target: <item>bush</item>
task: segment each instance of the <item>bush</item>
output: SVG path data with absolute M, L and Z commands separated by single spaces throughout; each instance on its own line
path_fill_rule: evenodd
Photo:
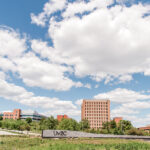
M 25 125 L 21 125 L 19 128 L 19 130 L 24 131 L 25 129 Z
M 4 120 L 3 119 L 2 115 L 1 117 L 0 115 L 0 121 Z
M 30 118 L 26 118 L 26 122 L 30 124 L 32 121 L 32 119 Z
M 30 126 L 28 125 L 26 125 L 25 128 L 27 131 L 30 131 Z
M 141 135 L 142 136 L 146 134 L 144 131 L 136 129 L 137 128 L 132 128 L 126 132 L 128 133 L 126 134 L 131 135 L 139 135 L 140 136 Z

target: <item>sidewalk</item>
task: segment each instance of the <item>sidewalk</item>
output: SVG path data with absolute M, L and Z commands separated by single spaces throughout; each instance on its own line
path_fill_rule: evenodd
M 30 135 L 30 136 L 41 137 L 41 134 L 35 133 L 29 131 L 8 130 L 8 129 L 0 129 L 0 135 L 4 135 L 3 133 L 6 133 L 5 135 L 19 135 L 19 134 Z M 14 132 L 14 133 L 11 133 L 11 132 Z M 15 134 L 15 133 L 18 133 L 18 134 Z M 2 134 L 1 134 L 2 133 Z M 8 133 L 8 134 L 7 133 Z

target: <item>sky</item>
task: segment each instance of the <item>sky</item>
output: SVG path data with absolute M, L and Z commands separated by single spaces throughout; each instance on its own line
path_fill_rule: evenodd
M 127 120 L 132 121 L 133 125 L 137 127 L 144 126 L 150 123 L 150 0 L 56 0 L 5 0 L 1 0 L 0 3 L 0 112 L 7 111 L 11 111 L 16 108 L 24 110 L 35 110 L 48 116 L 52 115 L 56 117 L 57 114 L 65 114 L 79 121 L 81 118 L 81 104 L 83 99 L 110 99 L 111 103 L 111 118 L 120 116 Z

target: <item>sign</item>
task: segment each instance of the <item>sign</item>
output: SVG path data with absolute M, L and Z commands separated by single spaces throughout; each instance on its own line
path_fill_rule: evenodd
M 67 131 L 53 131 L 53 135 L 56 136 L 64 137 L 67 136 Z
M 150 140 L 150 136 L 141 136 L 125 135 L 116 135 L 102 134 L 86 133 L 87 132 L 76 131 L 60 130 L 43 130 L 42 133 L 42 138 L 76 138 L 80 137 L 79 138 L 83 137 L 88 138 L 115 138 L 130 139 L 139 139 Z

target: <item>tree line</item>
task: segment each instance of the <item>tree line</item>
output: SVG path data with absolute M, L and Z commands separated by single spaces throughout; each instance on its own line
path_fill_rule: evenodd
M 90 128 L 89 123 L 87 120 L 83 120 L 79 122 L 73 119 L 64 119 L 64 118 L 60 121 L 59 121 L 52 116 L 51 116 L 47 118 L 43 118 L 39 121 L 32 121 L 32 119 L 30 118 L 25 119 L 27 120 L 23 120 L 17 119 L 19 120 L 7 119 L 3 120 L 2 116 L 1 118 L 0 116 L 0 128 L 3 128 L 13 130 L 19 130 L 38 131 L 51 129 L 66 130 L 79 131 L 83 130 L 84 131 L 89 129 Z
M 30 118 L 25 119 L 27 120 L 23 120 L 17 119 L 19 120 L 7 119 L 3 120 L 2 116 L 1 118 L 0 116 L 0 128 L 4 128 L 12 130 L 19 130 L 23 131 L 23 130 L 39 132 L 42 130 L 46 130 L 51 129 L 56 130 L 54 129 L 61 130 L 66 130 L 79 131 L 83 131 L 93 133 L 108 134 L 125 135 L 123 134 L 134 135 L 148 135 L 148 133 L 134 128 L 130 121 L 125 120 L 121 120 L 118 124 L 113 120 L 109 122 L 104 122 L 101 129 L 90 129 L 90 125 L 88 121 L 89 120 L 83 120 L 79 122 L 76 121 L 76 120 L 69 118 L 71 119 L 64 119 L 64 118 L 60 121 L 59 121 L 52 116 L 51 116 L 47 118 L 43 118 L 39 121 L 32 121 L 32 119 Z

